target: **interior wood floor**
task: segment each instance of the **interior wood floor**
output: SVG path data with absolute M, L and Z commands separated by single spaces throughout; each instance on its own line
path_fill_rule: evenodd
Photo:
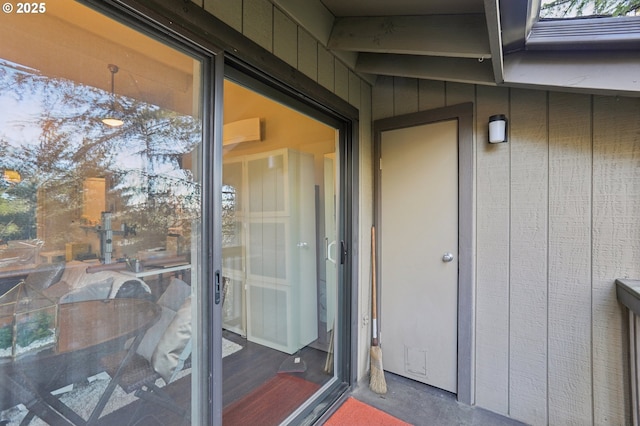
M 242 350 L 223 358 L 223 408 L 240 399 L 275 376 L 283 362 L 288 359 L 291 355 L 254 343 L 250 342 L 234 333 L 223 331 L 223 336 L 227 339 L 243 346 Z M 175 426 L 181 424 L 182 419 L 173 412 L 156 404 L 137 401 L 101 418 L 98 424 L 105 426 L 131 424 L 131 419 L 137 419 L 134 424 L 138 426 Z M 305 347 L 298 354 L 305 363 L 307 368 L 305 372 L 292 374 L 321 385 L 328 381 L 331 377 L 324 370 L 327 352 L 309 347 Z M 186 408 L 190 407 L 191 399 L 190 376 L 187 376 L 170 384 L 164 388 L 172 399 L 180 406 Z

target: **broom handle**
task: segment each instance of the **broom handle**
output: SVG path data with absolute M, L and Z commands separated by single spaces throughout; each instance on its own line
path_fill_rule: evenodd
M 372 268 L 372 346 L 378 346 L 377 310 L 377 291 L 376 276 L 377 272 L 376 263 L 376 245 L 375 226 L 372 226 L 371 231 L 371 248 L 372 252 L 371 256 Z

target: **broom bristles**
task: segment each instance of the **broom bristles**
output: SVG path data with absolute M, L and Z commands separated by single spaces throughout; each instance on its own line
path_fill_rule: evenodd
M 382 362 L 382 352 L 380 346 L 371 346 L 370 353 L 370 389 L 374 392 L 380 394 L 385 394 L 387 391 L 386 380 L 385 380 Z

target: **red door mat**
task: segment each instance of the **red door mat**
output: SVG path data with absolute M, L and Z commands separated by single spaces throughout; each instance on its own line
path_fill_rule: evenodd
M 279 374 L 272 379 L 251 392 L 240 400 L 233 403 L 226 407 L 223 412 L 223 425 L 228 426 L 246 426 L 259 425 L 263 426 L 278 425 L 319 389 L 319 385 L 288 374 Z
M 350 396 L 331 417 L 325 422 L 325 426 L 409 426 L 411 425 L 376 408 L 370 406 Z

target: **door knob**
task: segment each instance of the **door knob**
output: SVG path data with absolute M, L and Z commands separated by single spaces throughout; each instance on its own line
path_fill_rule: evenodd
M 443 255 L 442 260 L 444 262 L 448 262 L 446 263 L 453 261 L 454 257 L 452 253 L 451 253 L 448 252 Z

